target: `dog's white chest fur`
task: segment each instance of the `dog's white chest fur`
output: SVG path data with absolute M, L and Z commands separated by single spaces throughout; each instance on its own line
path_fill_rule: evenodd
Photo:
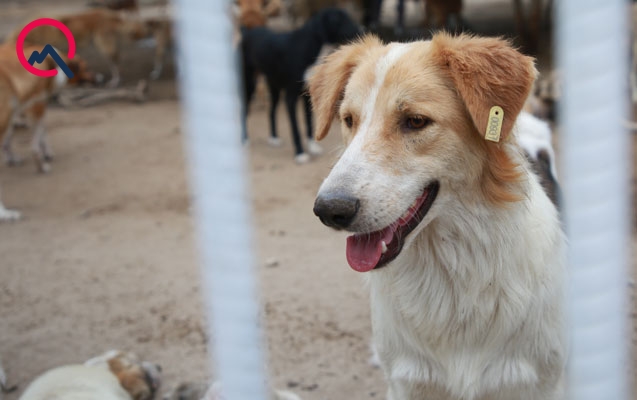
M 565 339 L 563 322 L 564 240 L 555 209 L 535 180 L 528 176 L 528 198 L 507 208 L 466 206 L 463 202 L 441 206 L 453 207 L 418 234 L 398 258 L 389 265 L 370 274 L 371 305 L 375 344 L 390 385 L 392 400 L 440 399 L 477 400 L 556 399 L 561 395 L 554 390 L 560 380 L 565 360 Z

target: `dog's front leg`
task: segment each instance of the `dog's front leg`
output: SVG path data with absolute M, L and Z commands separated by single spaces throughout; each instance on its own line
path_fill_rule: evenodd
M 168 44 L 168 36 L 165 31 L 159 31 L 154 34 L 156 44 L 154 62 L 154 66 L 149 77 L 153 80 L 158 80 L 163 70 L 164 63 L 166 51 Z
M 21 213 L 17 211 L 5 208 L 0 198 L 0 222 L 17 220 L 21 218 Z M 4 372 L 2 371 L 2 367 L 0 364 L 0 398 L 2 391 L 6 390 L 4 385 L 6 385 L 6 381 L 4 376 Z
M 246 144 L 248 141 L 247 120 L 251 101 L 256 89 L 256 74 L 254 69 L 249 62 L 245 55 L 247 50 L 244 46 L 241 53 L 242 57 L 242 64 L 241 62 L 243 77 L 242 85 L 243 95 L 241 104 L 242 106 L 242 143 Z
M 270 94 L 270 108 L 269 112 L 270 124 L 270 136 L 267 142 L 272 146 L 277 147 L 281 146 L 281 141 L 277 134 L 276 125 L 276 110 L 278 105 L 280 94 L 280 89 L 270 82 L 268 82 L 268 87 Z
M 310 161 L 309 155 L 304 152 L 301 141 L 296 114 L 296 107 L 299 90 L 294 90 L 286 89 L 286 105 L 290 122 L 291 131 L 295 153 L 295 161 L 300 164 L 306 163 Z
M 118 86 L 120 82 L 120 74 L 118 66 L 119 57 L 118 50 L 118 41 L 116 35 L 112 32 L 105 32 L 105 33 L 97 35 L 94 40 L 96 46 L 102 55 L 106 57 L 111 73 L 111 78 L 106 87 L 114 88 Z
M 13 153 L 11 144 L 16 122 L 17 121 L 19 112 L 16 110 L 14 110 L 11 115 L 7 122 L 2 140 L 2 151 L 7 165 L 12 166 L 20 163 L 21 160 Z
M 107 87 L 111 88 L 115 88 L 119 86 L 120 80 L 120 75 L 118 66 L 114 63 L 110 63 L 111 76 L 111 80 L 107 83 Z
M 153 69 L 150 74 L 150 79 L 155 80 L 159 79 L 163 70 L 163 56 L 156 55 Z
M 44 130 L 45 133 L 41 135 L 40 140 L 40 147 L 41 153 L 43 156 L 44 161 L 49 162 L 53 161 L 54 153 L 51 147 L 46 130 Z
M 46 129 L 44 125 L 44 121 L 42 117 L 40 120 L 36 122 L 31 146 L 34 158 L 37 166 L 38 172 L 44 173 L 48 173 L 51 169 L 50 163 L 48 161 L 44 149 L 48 146 L 44 144 L 45 142 Z
M 310 154 L 317 156 L 322 154 L 323 150 L 321 146 L 313 139 L 312 114 L 312 108 L 311 101 L 310 97 L 308 93 L 303 93 L 302 96 L 304 104 L 304 108 L 306 121 L 308 142 L 308 150 Z

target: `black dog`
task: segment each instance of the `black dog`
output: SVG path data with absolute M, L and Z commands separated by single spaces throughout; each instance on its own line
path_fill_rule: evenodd
M 244 83 L 243 124 L 243 141 L 247 140 L 246 121 L 249 105 L 255 90 L 257 72 L 265 75 L 271 98 L 270 115 L 271 141 L 275 144 L 279 141 L 276 130 L 276 108 L 281 90 L 285 90 L 285 101 L 290 121 L 295 153 L 295 160 L 300 163 L 308 161 L 309 157 L 303 150 L 296 115 L 297 97 L 302 96 L 304 101 L 308 139 L 312 139 L 311 105 L 309 96 L 304 89 L 304 73 L 317 59 L 323 44 L 341 44 L 352 40 L 360 34 L 358 26 L 343 10 L 332 8 L 321 11 L 311 18 L 300 28 L 291 32 L 277 33 L 263 27 L 242 30 L 243 72 Z M 310 151 L 318 153 L 321 148 L 311 141 Z

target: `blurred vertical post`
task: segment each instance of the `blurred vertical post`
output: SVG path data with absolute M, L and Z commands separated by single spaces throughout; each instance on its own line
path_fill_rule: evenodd
M 264 400 L 265 375 L 262 370 L 264 366 L 253 268 L 251 225 L 243 152 L 240 143 L 239 87 L 235 51 L 232 46 L 231 2 L 216 0 L 177 0 L 178 60 L 188 156 L 202 264 L 203 288 L 208 313 L 215 372 L 223 386 L 224 398 L 231 400 Z
M 569 249 L 571 332 L 571 354 L 569 368 L 569 398 L 575 400 L 628 399 L 629 350 L 626 334 L 628 312 L 626 307 L 627 267 L 629 248 L 629 222 L 631 218 L 628 205 L 628 188 L 630 169 L 628 162 L 630 145 L 628 136 L 622 127 L 622 122 L 626 117 L 628 93 L 628 31 L 629 3 L 624 0 L 561 0 L 556 2 L 558 17 L 556 26 L 558 43 L 557 50 L 560 71 L 564 82 L 564 94 L 561 105 L 561 151 L 563 164 L 566 226 L 569 239 Z

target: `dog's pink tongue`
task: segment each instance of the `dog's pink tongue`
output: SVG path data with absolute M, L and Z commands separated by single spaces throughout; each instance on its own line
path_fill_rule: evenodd
M 362 272 L 366 272 L 371 270 L 376 267 L 382 255 L 382 242 L 384 241 L 388 246 L 393 237 L 393 227 L 388 227 L 382 230 L 367 234 L 352 235 L 347 238 L 346 257 L 349 264 L 355 271 Z

